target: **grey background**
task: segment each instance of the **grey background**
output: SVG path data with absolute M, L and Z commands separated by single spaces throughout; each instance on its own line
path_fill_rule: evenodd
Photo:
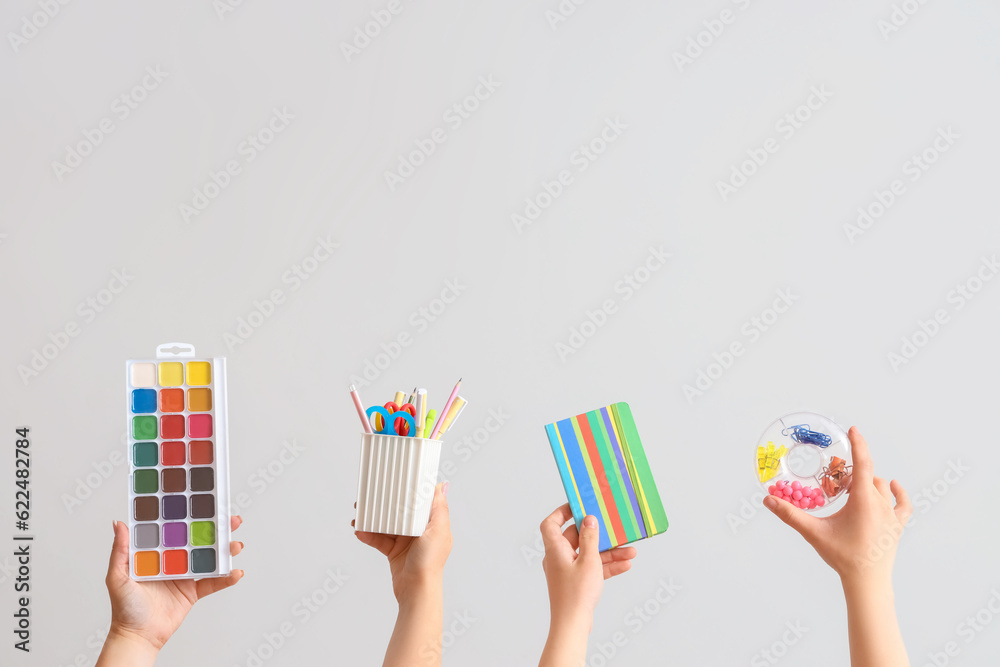
M 947 296 L 1000 247 L 995 211 L 1000 11 L 989 1 L 927 3 L 886 39 L 877 25 L 892 16 L 893 3 L 852 1 L 819 7 L 792 2 L 711 3 L 587 2 L 553 29 L 547 16 L 558 2 L 410 2 L 352 63 L 339 50 L 384 2 L 247 2 L 220 17 L 210 2 L 71 2 L 16 51 L 5 37 L 2 52 L 0 269 L 4 318 L 0 487 L 4 543 L 13 531 L 12 453 L 15 425 L 33 428 L 33 653 L 26 657 L 4 643 L 1 661 L 35 665 L 93 664 L 110 615 L 104 584 L 111 518 L 126 518 L 126 474 L 121 409 L 123 359 L 149 357 L 160 342 L 184 341 L 229 359 L 232 488 L 252 501 L 242 509 L 245 581 L 199 604 L 163 652 L 160 664 L 249 665 L 284 622 L 295 630 L 262 664 L 378 664 L 394 621 L 395 606 L 384 559 L 355 540 L 350 530 L 360 428 L 345 387 L 389 341 L 408 331 L 413 341 L 361 394 L 369 405 L 421 383 L 439 405 L 460 375 L 470 404 L 445 447 L 455 545 L 446 570 L 446 664 L 509 665 L 536 662 L 547 630 L 547 600 L 538 544 L 537 523 L 564 499 L 542 425 L 620 399 L 632 404 L 672 524 L 667 534 L 641 544 L 632 572 L 607 583 L 595 621 L 588 664 L 757 664 L 793 623 L 808 629 L 781 661 L 835 666 L 847 663 L 846 620 L 836 577 L 798 536 L 760 509 L 750 451 L 766 424 L 790 410 L 812 409 L 861 428 L 871 443 L 879 474 L 899 478 L 919 500 L 894 575 L 901 625 L 915 666 L 954 640 L 961 651 L 951 664 L 983 664 L 1000 653 L 997 625 L 959 626 L 984 609 L 997 587 L 997 309 L 1000 286 L 989 282 L 960 311 Z M 200 215 L 185 223 L 178 210 L 278 108 L 295 118 Z M 725 203 L 715 185 L 777 130 L 774 124 L 805 102 L 813 85 L 833 96 Z M 906 181 L 906 193 L 852 245 L 843 228 L 897 177 Z M 535 223 L 518 233 L 510 219 L 564 168 L 575 180 Z M 448 139 L 393 193 L 383 175 L 438 126 Z M 106 116 L 116 129 L 62 182 L 51 166 Z M 562 361 L 555 346 L 609 297 L 619 308 L 578 352 Z M 949 126 L 961 137 L 916 183 L 905 179 L 903 164 Z M 681 390 L 736 340 L 747 349 L 703 395 L 689 402 Z M 939 308 L 951 318 L 910 362 L 894 370 L 888 358 Z M 693 64 L 679 71 L 673 57 L 726 8 L 736 17 Z M 23 382 L 17 370 L 71 321 L 81 329 L 38 376 Z M 246 341 L 230 350 L 225 338 L 275 288 L 286 300 Z M 112 115 L 112 102 L 141 82 L 148 65 L 169 75 L 124 121 Z M 613 117 L 628 129 L 582 174 L 569 162 Z M 501 85 L 457 130 L 443 122 L 445 109 L 474 92 L 480 75 Z M 673 255 L 628 301 L 613 286 L 644 262 L 651 245 Z M 313 252 L 319 236 L 340 246 L 297 291 L 281 277 Z M 124 268 L 135 279 L 88 323 L 77 307 Z M 769 307 L 779 289 L 798 300 L 753 343 L 740 327 Z M 295 605 L 323 585 L 331 570 L 349 578 L 305 623 Z M 440 295 L 449 279 L 465 289 L 424 332 L 411 318 Z M 18 30 L 39 5 L 21 0 L 4 3 L 3 34 Z M 484 430 L 491 409 L 510 416 L 474 450 L 460 441 Z M 15 600 L 6 556 L 0 600 L 8 624 Z M 619 631 L 626 640 L 607 661 L 599 647 Z M 668 603 L 656 602 L 657 589 L 670 580 L 681 588 Z M 302 450 L 275 463 L 291 440 Z

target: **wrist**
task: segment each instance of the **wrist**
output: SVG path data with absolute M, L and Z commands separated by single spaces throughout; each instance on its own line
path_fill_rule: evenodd
M 398 604 L 401 609 L 424 606 L 436 603 L 443 604 L 443 574 L 438 574 L 419 577 L 410 582 L 396 594 Z
M 873 598 L 886 598 L 892 600 L 894 596 L 891 578 L 891 574 L 883 573 L 873 573 L 853 572 L 841 574 L 841 582 L 845 597 L 849 599 L 858 597 Z
M 155 641 L 135 631 L 121 626 L 113 622 L 109 630 L 105 645 L 105 651 L 101 654 L 110 650 L 115 656 L 127 656 L 132 665 L 153 664 L 163 644 Z
M 550 636 L 555 635 L 565 635 L 577 637 L 588 637 L 592 629 L 593 623 L 593 612 L 575 609 L 557 613 L 554 609 L 550 616 Z

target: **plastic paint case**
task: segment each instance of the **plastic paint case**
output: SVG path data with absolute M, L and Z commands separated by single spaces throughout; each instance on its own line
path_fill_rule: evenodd
M 428 521 L 436 484 L 442 444 L 440 440 L 379 434 L 362 433 L 355 530 L 393 535 L 418 536 L 422 534 Z
M 824 506 L 803 508 L 807 511 L 821 515 L 831 514 L 839 508 L 849 488 L 853 461 L 847 432 L 833 420 L 817 413 L 803 411 L 785 415 L 770 424 L 760 437 L 754 449 L 754 473 L 766 494 L 780 482 L 821 489 L 819 496 L 823 498 Z M 809 430 L 831 437 L 830 445 L 824 447 L 806 442 L 796 442 L 792 436 L 792 428 L 798 425 L 806 425 Z M 772 457 L 774 461 L 768 468 L 772 476 L 761 481 L 759 455 L 763 446 L 765 455 L 768 451 L 768 445 L 772 445 L 776 454 L 783 447 L 785 451 L 779 456 Z M 832 482 L 830 478 L 838 479 L 835 457 L 843 461 L 846 477 L 840 477 L 840 482 Z M 827 492 L 832 488 L 837 488 L 834 493 Z
M 138 581 L 206 578 L 225 576 L 231 573 L 226 358 L 196 358 L 193 345 L 170 343 L 158 346 L 156 359 L 138 359 L 126 361 L 126 404 L 129 482 L 130 577 Z

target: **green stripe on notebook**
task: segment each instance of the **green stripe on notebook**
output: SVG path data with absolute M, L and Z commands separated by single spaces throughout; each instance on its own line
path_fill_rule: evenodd
M 627 403 L 622 402 L 615 405 L 615 410 L 619 416 L 623 434 L 626 440 L 629 453 L 636 476 L 642 488 L 646 503 L 643 507 L 644 514 L 648 514 L 647 521 L 647 531 L 649 535 L 658 534 L 664 532 L 668 526 L 667 518 L 640 439 L 633 418 L 630 407 Z

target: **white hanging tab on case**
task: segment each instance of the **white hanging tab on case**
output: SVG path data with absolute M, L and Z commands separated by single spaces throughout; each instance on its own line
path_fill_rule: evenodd
M 195 349 L 193 345 L 185 343 L 166 343 L 158 346 L 156 350 L 157 358 L 169 358 L 171 357 L 178 358 L 195 357 Z

